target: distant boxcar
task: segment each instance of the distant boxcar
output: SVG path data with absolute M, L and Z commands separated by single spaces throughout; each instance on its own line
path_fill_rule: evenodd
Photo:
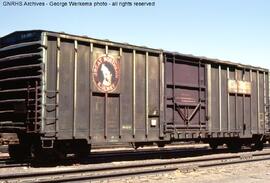
M 131 143 L 136 147 L 154 143 L 161 147 L 170 142 L 196 140 L 209 143 L 212 148 L 225 144 L 230 148 L 239 148 L 243 145 L 252 145 L 257 148 L 261 148 L 269 129 L 268 115 L 269 111 L 269 71 L 266 69 L 212 59 L 125 44 L 62 33 L 38 30 L 16 32 L 0 38 L 0 132 L 9 133 L 17 133 L 20 143 L 9 147 L 10 155 L 15 158 L 24 158 L 30 155 L 36 156 L 42 154 L 43 150 L 51 149 L 60 154 L 74 153 L 78 155 L 86 155 L 89 151 L 91 145 L 109 143 Z

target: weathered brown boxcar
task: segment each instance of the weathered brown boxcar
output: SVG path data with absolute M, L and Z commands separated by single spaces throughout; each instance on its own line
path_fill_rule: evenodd
M 59 154 L 74 153 L 81 155 L 88 154 L 90 144 L 128 142 L 133 143 L 136 147 L 155 143 L 161 146 L 167 143 L 184 140 L 200 140 L 208 143 L 214 148 L 225 143 L 232 148 L 239 147 L 243 144 L 253 144 L 260 147 L 268 130 L 269 78 L 268 70 L 260 68 L 194 56 L 168 52 L 161 50 L 72 35 L 47 31 L 36 30 L 16 32 L 1 38 L 0 43 L 0 132 L 17 132 L 21 144 L 9 146 L 10 154 L 14 157 L 38 154 L 44 149 L 55 149 Z

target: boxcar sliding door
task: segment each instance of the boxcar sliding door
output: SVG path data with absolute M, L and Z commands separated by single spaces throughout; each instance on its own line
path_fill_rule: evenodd
M 171 55 L 166 55 L 165 60 L 165 71 L 166 93 L 166 101 L 165 130 L 168 132 L 176 132 L 179 134 L 184 134 L 186 138 L 188 132 L 204 130 L 206 129 L 206 100 L 207 96 L 206 89 L 206 71 L 205 64 L 201 63 L 198 59 L 195 60 L 191 58 L 179 56 Z

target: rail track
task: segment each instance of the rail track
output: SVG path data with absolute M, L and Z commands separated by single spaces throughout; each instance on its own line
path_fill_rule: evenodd
M 30 166 L 30 163 L 26 161 L 22 162 L 18 162 L 13 160 L 7 159 L 5 160 L 0 160 L 0 169 L 7 168 L 17 167 Z
M 10 174 L 0 175 L 0 182 L 16 182 L 20 179 L 20 182 L 39 182 L 43 183 L 48 182 L 73 182 L 91 180 L 99 180 L 120 177 L 134 176 L 137 175 L 153 174 L 178 170 L 183 171 L 187 171 L 191 169 L 206 168 L 206 167 L 223 166 L 232 164 L 252 162 L 259 161 L 270 160 L 270 149 L 259 152 L 243 152 L 235 154 L 209 155 L 211 156 L 182 159 L 171 159 L 148 161 L 143 161 L 135 163 L 133 161 L 125 162 L 118 164 L 105 164 L 96 165 L 89 167 L 80 168 L 76 167 L 72 167 L 68 169 L 64 170 L 58 170 L 38 172 L 28 173 Z

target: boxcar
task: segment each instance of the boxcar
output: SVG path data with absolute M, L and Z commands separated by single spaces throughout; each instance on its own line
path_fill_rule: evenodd
M 154 143 L 160 146 L 173 142 L 195 140 L 206 142 L 213 148 L 226 143 L 229 148 L 238 148 L 245 144 L 261 148 L 268 130 L 269 96 L 269 73 L 266 69 L 201 57 L 170 52 L 161 50 L 67 34 L 40 30 L 14 32 L 0 39 L 0 132 L 9 133 L 17 133 L 20 143 L 9 147 L 10 156 L 16 158 L 24 158 L 31 155 L 36 156 L 49 149 L 62 156 L 68 153 L 74 153 L 80 156 L 86 156 L 92 145 L 108 143 L 131 143 L 136 147 Z

